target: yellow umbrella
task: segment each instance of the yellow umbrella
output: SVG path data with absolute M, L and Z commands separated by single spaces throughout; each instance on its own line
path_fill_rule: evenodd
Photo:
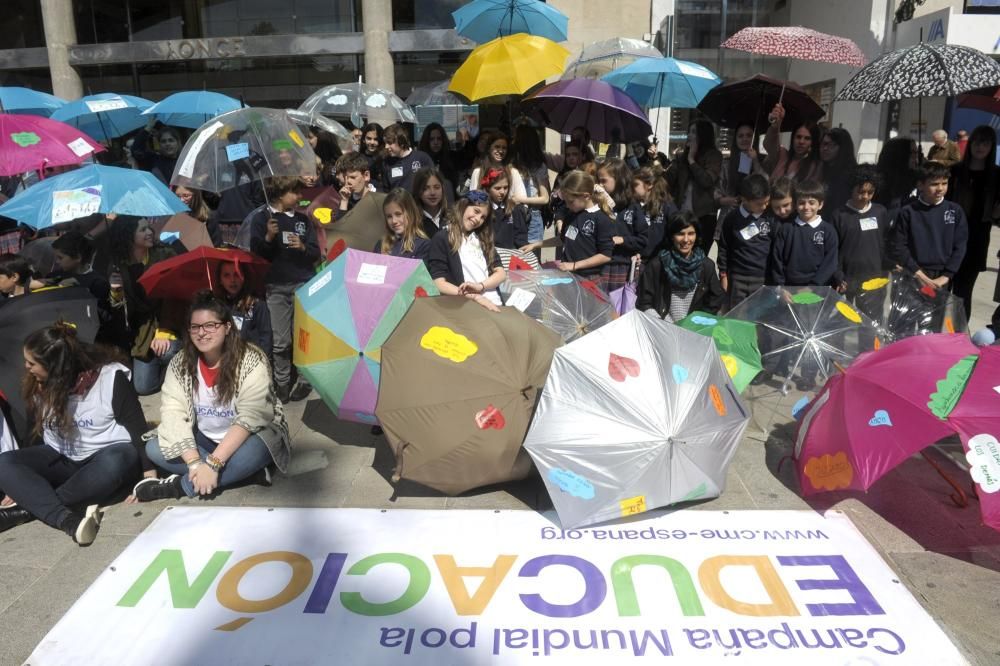
M 563 72 L 566 60 L 570 54 L 568 50 L 548 39 L 523 33 L 497 38 L 474 49 L 452 78 L 448 90 L 463 96 L 471 101 L 504 95 L 520 95 L 538 83 Z

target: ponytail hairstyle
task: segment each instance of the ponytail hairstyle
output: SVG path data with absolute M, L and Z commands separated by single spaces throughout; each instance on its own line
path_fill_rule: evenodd
M 632 174 L 630 169 L 623 159 L 611 158 L 601 163 L 597 171 L 598 175 L 603 172 L 609 175 L 615 183 L 614 191 L 607 194 L 614 200 L 616 210 L 625 210 L 632 202 L 632 190 L 631 186 Z
M 651 219 L 659 215 L 663 208 L 671 199 L 666 180 L 663 176 L 663 171 L 658 167 L 642 167 L 633 173 L 632 180 L 642 182 L 649 191 L 648 197 L 644 207 L 647 216 Z
M 561 185 L 561 190 L 564 201 L 567 195 L 574 197 L 585 197 L 600 206 L 603 212 L 611 217 L 615 214 L 607 195 L 600 196 L 595 190 L 596 184 L 593 176 L 582 171 L 573 171 L 566 175 Z
M 488 167 L 480 176 L 479 187 L 488 193 L 492 185 L 497 181 L 502 179 L 506 179 L 508 183 L 508 191 L 503 203 L 504 215 L 509 215 L 513 212 L 514 205 L 511 200 L 510 195 L 512 184 L 512 177 L 510 167 L 499 168 L 495 167 Z
M 478 236 L 487 266 L 491 265 L 495 250 L 493 229 L 491 221 L 491 208 L 488 195 L 480 190 L 473 190 L 457 200 L 454 207 L 454 221 L 447 229 L 449 245 L 452 252 L 456 254 L 460 252 L 465 236 L 463 221 L 464 213 L 469 206 L 481 207 L 485 210 L 483 223 L 475 230 L 470 232 Z
M 402 188 L 395 188 L 387 194 L 383 202 L 383 212 L 389 204 L 396 204 L 402 209 L 407 218 L 402 237 L 401 248 L 403 252 L 412 252 L 414 248 L 415 237 L 427 238 L 418 222 L 422 216 L 419 207 L 410 192 Z M 382 254 L 390 254 L 392 247 L 396 240 L 394 232 L 390 229 L 386 220 L 385 228 L 380 247 Z
M 238 374 L 240 362 L 251 345 L 243 340 L 233 320 L 230 306 L 206 289 L 196 293 L 187 314 L 185 323 L 184 344 L 181 352 L 184 369 L 193 380 L 194 390 L 197 391 L 198 363 L 201 354 L 194 345 L 189 331 L 193 313 L 200 311 L 210 311 L 225 325 L 226 331 L 215 387 L 217 405 L 226 405 L 236 397 L 240 378 Z
M 0 274 L 10 278 L 17 274 L 18 278 L 17 285 L 25 287 L 29 284 L 34 274 L 30 261 L 26 258 L 20 255 L 11 253 L 0 254 Z
M 96 373 L 105 365 L 115 362 L 125 363 L 119 351 L 79 341 L 75 324 L 60 320 L 50 326 L 35 331 L 26 338 L 23 344 L 24 351 L 47 372 L 48 376 L 44 382 L 40 382 L 29 372 L 25 373 L 22 382 L 22 393 L 26 403 L 34 437 L 40 437 L 48 427 L 64 439 L 70 439 L 75 429 L 73 415 L 68 408 L 69 395 L 86 390 L 96 379 Z

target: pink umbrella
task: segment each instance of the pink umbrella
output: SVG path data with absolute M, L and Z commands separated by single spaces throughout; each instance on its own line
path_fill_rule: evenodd
M 879 478 L 914 454 L 953 432 L 952 424 L 945 420 L 960 395 L 979 351 L 964 334 L 933 334 L 907 338 L 879 350 L 862 354 L 843 372 L 831 378 L 805 411 L 797 432 L 794 456 L 803 495 L 840 489 L 866 490 Z
M 816 61 L 848 65 L 854 67 L 863 67 L 866 63 L 866 57 L 858 45 L 850 39 L 827 34 L 801 27 L 747 27 L 739 31 L 721 44 L 722 47 L 764 55 Z
M 974 370 L 957 404 L 948 417 L 948 421 L 959 434 L 966 451 L 966 457 L 971 467 L 970 472 L 975 483 L 983 521 L 987 525 L 1000 531 L 1000 347 L 992 346 L 983 348 Z
M 65 123 L 38 116 L 11 114 L 0 114 L 0 176 L 11 176 L 55 166 L 78 165 L 95 153 L 106 149 L 76 128 Z

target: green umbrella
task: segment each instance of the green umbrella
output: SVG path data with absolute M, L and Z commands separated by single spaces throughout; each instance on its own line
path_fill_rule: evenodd
M 750 322 L 726 318 L 700 311 L 694 311 L 678 323 L 680 327 L 713 338 L 722 360 L 737 390 L 742 393 L 752 380 L 762 369 L 761 354 L 757 345 L 756 325 Z

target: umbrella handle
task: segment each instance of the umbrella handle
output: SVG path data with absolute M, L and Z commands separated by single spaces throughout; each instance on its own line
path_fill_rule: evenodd
M 959 508 L 966 508 L 969 504 L 967 496 L 963 489 L 959 486 L 957 482 L 953 479 L 942 469 L 940 465 L 930 458 L 926 451 L 921 451 L 921 455 L 935 470 L 955 491 L 949 495 L 951 499 Z

